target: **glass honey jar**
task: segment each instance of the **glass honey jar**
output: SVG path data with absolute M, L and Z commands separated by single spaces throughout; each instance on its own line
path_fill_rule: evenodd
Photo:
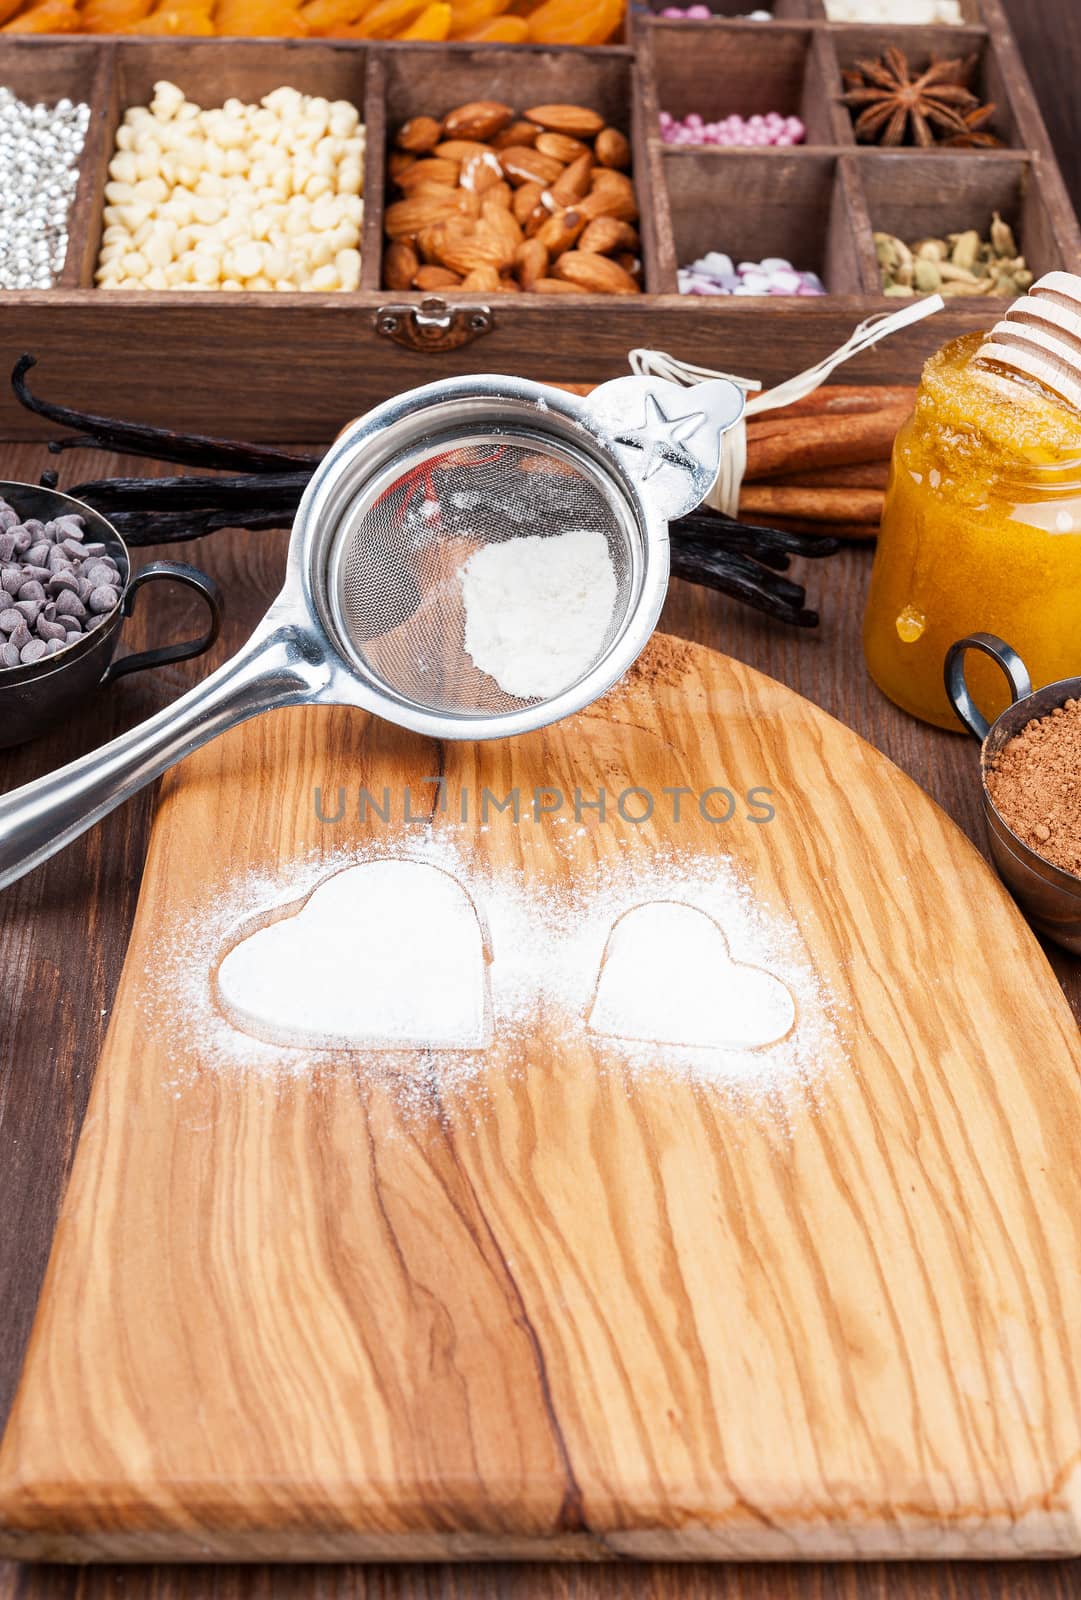
M 1081 413 L 1044 385 L 997 362 L 976 359 L 988 336 L 973 334 L 950 342 L 925 364 L 913 415 L 897 435 L 864 623 L 864 654 L 874 682 L 898 705 L 921 720 L 962 732 L 944 691 L 943 664 L 949 646 L 966 634 L 979 631 L 1001 635 L 1026 659 L 1035 687 L 1081 673 Z M 994 718 L 1008 703 L 1000 673 L 983 658 L 972 661 L 971 688 L 985 715 Z

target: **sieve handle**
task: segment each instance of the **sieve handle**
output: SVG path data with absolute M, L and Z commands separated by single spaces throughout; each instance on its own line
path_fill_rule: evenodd
M 275 621 L 273 611 L 244 648 L 193 690 L 125 734 L 56 771 L 0 797 L 0 888 L 6 887 L 65 847 L 170 767 L 223 732 L 266 709 L 314 701 L 331 676 L 317 642 L 303 627 Z

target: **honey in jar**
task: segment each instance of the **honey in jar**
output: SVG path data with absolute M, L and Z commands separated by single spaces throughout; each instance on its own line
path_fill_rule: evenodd
M 950 644 L 975 630 L 999 634 L 1021 654 L 1036 686 L 1081 673 L 1081 411 L 1041 381 L 982 355 L 1006 323 L 990 335 L 972 334 L 945 345 L 924 367 L 914 412 L 896 439 L 864 625 L 865 658 L 874 681 L 900 707 L 925 721 L 961 732 L 943 688 L 943 662 Z M 993 719 L 1009 703 L 1002 677 L 988 660 L 971 657 L 970 684 L 984 714 Z

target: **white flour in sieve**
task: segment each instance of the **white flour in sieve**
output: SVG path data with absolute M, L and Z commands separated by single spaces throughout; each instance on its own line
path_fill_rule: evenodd
M 609 630 L 617 598 L 616 576 L 605 536 L 597 530 L 579 529 L 549 536 L 527 536 L 485 545 L 471 556 L 459 573 L 465 612 L 465 648 L 478 669 L 490 675 L 507 694 L 523 699 L 550 698 L 573 685 L 596 661 Z
M 277 877 L 245 873 L 208 891 L 204 900 L 159 936 L 151 967 L 156 976 L 141 1003 L 147 1025 L 170 1052 L 179 1074 L 197 1069 L 302 1075 L 343 1058 L 366 1077 L 387 1085 L 405 1109 L 425 1110 L 498 1071 L 545 1070 L 560 1051 L 588 1044 L 593 1069 L 639 1075 L 665 1074 L 762 1097 L 814 1079 L 843 1058 L 835 1004 L 821 983 L 795 922 L 762 908 L 727 857 L 694 853 L 634 851 L 584 867 L 578 829 L 545 833 L 577 865 L 574 879 L 545 883 L 476 859 L 472 830 L 444 827 L 382 839 L 363 849 L 293 863 Z M 365 878 L 347 869 L 389 861 L 434 867 L 461 886 L 455 937 L 482 937 L 487 959 L 486 1031 L 491 1048 L 449 1047 L 443 1025 L 446 990 L 426 985 L 424 967 L 405 949 L 397 969 L 385 964 L 379 979 L 398 988 L 383 1004 L 383 1044 L 356 1045 L 348 1052 L 316 1047 L 326 1021 L 312 979 L 330 940 L 361 919 L 373 932 L 400 919 L 403 878 L 396 872 L 372 873 L 361 906 L 339 904 L 332 920 L 304 924 L 296 919 L 297 906 L 336 875 L 351 876 L 358 894 Z M 282 995 L 277 1030 L 292 1033 L 292 1045 L 245 1032 L 216 989 L 216 970 L 286 906 L 293 913 L 274 925 L 299 934 L 267 948 L 259 984 Z M 372 1009 L 362 1003 L 365 986 L 358 966 L 357 981 L 340 1001 L 334 1030 L 371 1038 Z M 691 1012 L 664 975 L 693 968 L 710 987 Z M 397 1028 L 412 1041 L 429 1040 L 423 1061 L 386 1046 L 387 1033 Z M 695 908 L 701 917 L 682 915 L 649 932 L 656 906 Z M 632 926 L 641 919 L 621 967 L 613 960 L 613 934 Z M 463 899 L 476 907 L 468 926 L 460 920 Z M 466 999 L 464 1016 L 476 1018 L 476 992 Z M 652 949 L 657 969 L 645 1004 Z M 410 903 L 415 916 L 424 916 L 424 898 Z M 473 981 L 459 960 L 458 981 Z M 703 929 L 710 944 L 703 967 Z

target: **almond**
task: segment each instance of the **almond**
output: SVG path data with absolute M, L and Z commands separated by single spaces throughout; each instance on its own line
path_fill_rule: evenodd
M 638 220 L 639 210 L 632 190 L 629 195 L 625 192 L 605 186 L 595 190 L 575 204 L 588 221 L 601 217 L 608 217 L 627 222 L 634 222 Z
M 589 147 L 580 140 L 559 133 L 543 132 L 537 136 L 534 147 L 540 153 L 553 158 L 565 164 L 572 162 L 582 155 L 589 153 Z
M 626 174 L 607 167 L 599 166 L 594 168 L 591 174 L 590 186 L 592 191 L 603 190 L 608 190 L 626 195 L 634 198 L 634 185 Z
M 527 146 L 513 146 L 500 151 L 499 158 L 505 175 L 514 183 L 537 182 L 547 187 L 555 184 L 564 172 L 563 164 L 551 157 L 545 156 Z
M 428 152 L 435 148 L 441 137 L 441 125 L 435 118 L 428 116 L 419 116 L 409 120 L 399 129 L 396 139 L 396 144 L 400 150 L 419 154 Z
M 420 267 L 414 276 L 413 285 L 416 289 L 428 291 L 457 286 L 462 282 L 459 274 L 441 266 L 427 264 Z
M 545 191 L 540 202 L 533 210 L 523 225 L 524 232 L 527 238 L 533 238 L 558 208 L 550 195 Z
M 466 219 L 453 219 L 443 225 L 439 249 L 441 264 L 465 276 L 479 267 L 492 267 L 498 272 L 512 264 L 514 251 L 482 221 L 474 223 Z
M 639 243 L 637 231 L 628 223 L 613 217 L 596 217 L 589 222 L 582 233 L 577 245 L 579 252 L 607 254 L 620 250 L 636 250 Z
M 589 191 L 594 165 L 593 155 L 588 151 L 566 167 L 558 180 L 552 187 L 552 195 L 558 205 L 565 206 L 572 204 L 585 196 Z
M 512 204 L 512 210 L 517 220 L 524 226 L 531 214 L 540 203 L 544 186 L 537 182 L 526 182 L 513 191 Z
M 404 173 L 417 164 L 418 156 L 396 150 L 389 153 L 388 160 L 388 174 L 392 181 L 397 182 Z
M 435 158 L 427 158 L 416 162 L 397 179 L 398 186 L 407 193 L 411 193 L 418 189 L 431 185 L 457 189 L 461 170 L 459 163 Z
M 597 161 L 606 168 L 625 169 L 630 166 L 631 150 L 629 142 L 625 135 L 611 127 L 606 127 L 597 135 L 594 145 L 594 151 Z
M 508 261 L 513 261 L 515 253 L 523 240 L 523 230 L 509 210 L 495 202 L 490 202 L 485 199 L 482 203 L 482 220 L 504 244 L 508 253 Z
M 548 217 L 533 237 L 542 244 L 551 258 L 555 258 L 564 251 L 573 247 L 586 226 L 586 221 L 576 209 L 563 209 Z
M 622 252 L 613 256 L 613 260 L 627 272 L 637 282 L 641 283 L 642 264 L 640 258 L 632 252 Z
M 567 251 L 554 263 L 553 272 L 556 277 L 574 284 L 583 292 L 606 294 L 636 294 L 640 292 L 639 286 L 631 276 L 615 262 L 604 256 L 576 251 Z
M 444 223 L 440 222 L 420 230 L 415 239 L 415 247 L 422 261 L 433 264 L 440 264 L 442 257 L 441 253 L 444 235 Z
M 398 290 L 408 289 L 412 285 L 414 277 L 420 266 L 419 256 L 415 248 L 403 239 L 391 241 L 384 252 L 383 265 L 383 283 L 385 287 Z
M 460 139 L 484 142 L 492 138 L 512 122 L 514 113 L 507 105 L 493 101 L 478 101 L 464 104 L 447 113 L 443 120 L 442 130 L 444 139 Z
M 478 267 L 465 276 L 460 286 L 464 290 L 484 292 L 491 292 L 499 290 L 501 286 L 501 280 L 498 272 L 493 267 Z
M 526 119 L 537 124 L 543 129 L 581 139 L 593 138 L 605 127 L 604 118 L 594 111 L 577 105 L 557 103 L 540 105 L 527 110 L 525 114 Z
M 512 203 L 515 192 L 505 180 L 491 186 L 483 192 L 483 201 L 499 205 L 508 210 L 512 210 Z
M 460 181 L 463 188 L 482 193 L 504 182 L 502 170 L 498 156 L 492 150 L 484 149 L 481 155 L 468 158 L 460 168 Z
M 489 146 L 485 143 L 476 140 L 456 139 L 442 140 L 434 149 L 433 154 L 442 159 L 464 162 L 472 157 L 489 153 Z
M 530 288 L 530 292 L 549 295 L 576 294 L 583 292 L 571 282 L 553 278 L 542 278 L 535 281 Z
M 385 230 L 390 239 L 415 237 L 424 229 L 449 218 L 461 215 L 465 208 L 463 203 L 468 197 L 465 192 L 439 188 L 433 188 L 408 196 L 387 207 L 384 219 Z
M 540 131 L 535 124 L 521 120 L 513 122 L 490 141 L 494 149 L 498 151 L 514 145 L 533 146 Z
M 549 261 L 547 249 L 535 238 L 523 242 L 516 251 L 514 264 L 521 286 L 528 291 L 539 278 L 545 277 L 548 273 Z

